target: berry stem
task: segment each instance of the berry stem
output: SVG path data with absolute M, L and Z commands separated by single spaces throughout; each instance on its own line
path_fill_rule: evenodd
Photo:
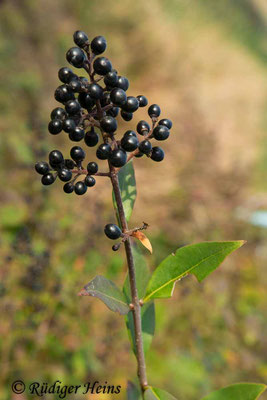
M 138 366 L 138 376 L 141 388 L 143 393 L 148 384 L 147 381 L 146 368 L 143 344 L 142 332 L 141 309 L 137 288 L 136 281 L 135 269 L 130 236 L 124 242 L 127 260 L 131 293 L 132 301 L 132 311 L 133 315 L 135 336 L 136 354 Z M 120 221 L 123 233 L 128 232 L 128 225 L 126 219 L 119 186 L 118 177 L 116 172 L 112 166 L 111 169 L 111 180 L 115 197 L 116 202 Z

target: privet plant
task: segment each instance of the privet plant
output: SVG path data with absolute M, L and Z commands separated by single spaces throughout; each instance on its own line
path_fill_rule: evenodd
M 63 191 L 69 194 L 73 192 L 79 195 L 85 194 L 88 189 L 96 184 L 96 177 L 105 177 L 110 180 L 113 190 L 113 201 L 118 223 L 109 223 L 103 228 L 107 237 L 116 242 L 112 248 L 116 252 L 123 244 L 126 254 L 128 273 L 123 288 L 119 289 L 116 284 L 102 276 L 97 276 L 81 290 L 80 295 L 98 297 L 111 310 L 125 316 L 126 325 L 137 362 L 137 373 L 140 387 L 130 382 L 127 389 L 128 400 L 135 400 L 143 397 L 146 400 L 164 400 L 175 399 L 172 395 L 161 389 L 153 387 L 147 378 L 145 355 L 149 348 L 154 333 L 155 321 L 154 301 L 160 298 L 171 298 L 176 282 L 191 272 L 200 282 L 221 264 L 225 257 L 243 245 L 244 241 L 212 242 L 205 242 L 182 247 L 162 261 L 158 267 L 150 274 L 145 260 L 133 241 L 138 240 L 151 251 L 151 244 L 143 231 L 149 226 L 145 223 L 139 228 L 132 229 L 128 226 L 136 196 L 133 159 L 145 156 L 155 162 L 161 162 L 164 158 L 164 152 L 162 148 L 151 143 L 168 139 L 173 124 L 168 118 L 160 119 L 161 109 L 155 103 L 148 107 L 149 122 L 142 120 L 137 123 L 136 130 L 127 130 L 120 139 L 116 134 L 118 126 L 116 118 L 119 113 L 124 120 L 130 122 L 138 108 L 148 106 L 148 99 L 143 95 L 133 97 L 126 94 L 130 83 L 127 78 L 119 75 L 107 58 L 99 55 L 105 51 L 107 44 L 104 36 L 97 36 L 90 43 L 85 32 L 77 31 L 72 35 L 76 46 L 67 50 L 66 59 L 71 65 L 87 72 L 88 77 L 77 76 L 69 67 L 60 68 L 58 75 L 62 84 L 55 90 L 55 99 L 63 105 L 52 110 L 48 129 L 52 136 L 64 131 L 72 142 L 82 142 L 89 147 L 97 146 L 96 153 L 97 160 L 106 160 L 106 171 L 99 171 L 98 164 L 94 161 L 85 164 L 86 153 L 82 147 L 75 145 L 70 152 L 70 158 L 65 158 L 59 150 L 52 150 L 49 155 L 49 163 L 44 161 L 38 162 L 35 167 L 37 172 L 42 175 L 41 181 L 43 185 L 50 185 L 58 179 L 64 182 Z M 208 395 L 205 400 L 229 399 L 251 400 L 256 399 L 265 389 L 264 385 L 243 383 L 230 386 Z

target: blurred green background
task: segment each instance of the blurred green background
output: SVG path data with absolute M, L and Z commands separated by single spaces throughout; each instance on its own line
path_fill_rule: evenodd
M 51 109 L 57 106 L 52 93 L 58 84 L 57 70 L 66 64 L 65 53 L 72 44 L 72 33 L 78 29 L 86 31 L 90 39 L 102 33 L 108 40 L 107 55 L 121 74 L 130 78 L 130 95 L 145 94 L 151 103 L 160 103 L 163 117 L 172 118 L 174 125 L 170 140 L 163 144 L 166 154 L 165 162 L 158 164 L 144 158 L 135 160 L 138 195 L 131 226 L 139 226 L 145 220 L 150 226 L 148 233 L 155 253 L 147 258 L 152 269 L 167 255 L 181 245 L 198 241 L 244 239 L 249 242 L 201 285 L 191 275 L 178 284 L 173 299 L 158 301 L 156 335 L 147 361 L 150 384 L 171 391 L 179 400 L 195 400 L 212 390 L 237 381 L 264 382 L 267 374 L 266 350 L 267 334 L 265 322 L 266 298 L 267 225 L 266 221 L 267 197 L 266 167 L 267 163 L 266 115 L 267 101 L 267 4 L 265 0 L 135 0 L 101 1 L 71 0 L 1 0 L 0 5 L 0 155 L 1 159 L 0 224 L 1 277 L 0 281 L 1 333 L 1 400 L 18 399 L 11 395 L 10 383 L 17 379 L 54 383 L 57 378 L 68 385 L 97 380 L 123 386 L 123 392 L 115 397 L 124 399 L 127 380 L 136 376 L 135 357 L 131 354 L 123 318 L 110 312 L 97 300 L 76 296 L 80 289 L 97 274 L 104 274 L 119 284 L 123 282 L 126 271 L 123 251 L 112 253 L 110 241 L 103 235 L 103 225 L 115 220 L 111 200 L 111 189 L 108 180 L 99 177 L 96 186 L 80 197 L 65 195 L 59 182 L 48 188 L 42 187 L 33 167 L 36 160 L 45 159 L 50 149 L 59 148 L 67 155 L 72 145 L 63 134 L 56 138 L 48 134 L 47 125 Z M 131 123 L 121 122 L 121 131 L 135 127 L 137 121 L 146 115 L 139 112 Z M 90 398 L 115 398 L 111 396 L 90 396 Z M 88 160 L 96 160 L 92 150 Z

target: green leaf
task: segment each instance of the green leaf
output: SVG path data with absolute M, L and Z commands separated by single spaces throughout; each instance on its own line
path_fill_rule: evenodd
M 167 392 L 161 389 L 155 388 L 150 386 L 145 390 L 144 397 L 145 400 L 177 400 L 176 398 Z
M 132 161 L 130 161 L 124 166 L 119 170 L 118 176 L 123 205 L 126 218 L 127 222 L 130 219 L 133 209 L 137 193 L 136 190 L 136 185 L 134 169 Z M 113 204 L 117 214 L 117 207 L 115 199 L 114 191 L 112 195 L 113 200 Z
M 261 394 L 266 390 L 266 385 L 262 384 L 246 383 L 237 383 L 239 384 L 234 384 L 214 392 L 201 399 L 204 400 L 254 400 L 258 399 Z
M 79 295 L 84 296 L 89 296 L 96 297 L 103 301 L 109 309 L 115 312 L 119 312 L 122 316 L 129 312 L 129 306 L 127 302 L 127 299 L 123 292 L 111 281 L 107 279 L 102 276 L 96 276 L 93 280 L 89 282 L 79 294 Z
M 142 400 L 142 396 L 140 390 L 132 381 L 128 381 L 127 384 L 127 400 Z
M 155 329 L 155 309 L 154 302 L 148 302 L 142 306 L 141 310 L 142 328 L 142 333 L 144 348 L 144 352 L 147 352 L 151 344 L 153 337 Z M 132 246 L 135 265 L 136 278 L 136 282 L 138 293 L 139 298 L 143 297 L 145 293 L 147 284 L 150 277 L 150 273 L 146 261 L 138 247 Z M 126 324 L 128 332 L 132 345 L 133 350 L 136 355 L 135 336 L 133 318 L 132 311 L 126 315 Z M 125 281 L 123 290 L 127 299 L 129 304 L 131 301 L 131 294 L 130 289 L 129 278 L 128 275 Z
M 180 279 L 189 273 L 195 274 L 199 282 L 201 281 L 221 264 L 226 257 L 228 255 L 243 245 L 245 241 L 229 241 L 227 242 L 206 242 L 185 246 L 177 250 L 175 254 L 170 255 L 164 260 L 160 264 L 153 273 L 148 285 L 144 301 L 145 302 L 155 298 L 168 298 L 172 296 L 176 281 Z

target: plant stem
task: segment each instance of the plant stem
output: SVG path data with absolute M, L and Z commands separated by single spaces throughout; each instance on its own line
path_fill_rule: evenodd
M 141 388 L 143 393 L 148 384 L 147 381 L 145 360 L 143 344 L 142 331 L 141 310 L 136 283 L 135 269 L 133 256 L 131 244 L 131 239 L 128 237 L 124 242 L 127 260 L 132 301 L 133 309 L 131 312 L 133 313 L 134 327 L 135 337 L 136 353 L 138 368 L 138 376 Z M 111 165 L 111 180 L 115 197 L 116 202 L 120 221 L 123 233 L 128 231 L 128 225 L 126 219 L 119 186 L 118 176 L 116 172 Z

